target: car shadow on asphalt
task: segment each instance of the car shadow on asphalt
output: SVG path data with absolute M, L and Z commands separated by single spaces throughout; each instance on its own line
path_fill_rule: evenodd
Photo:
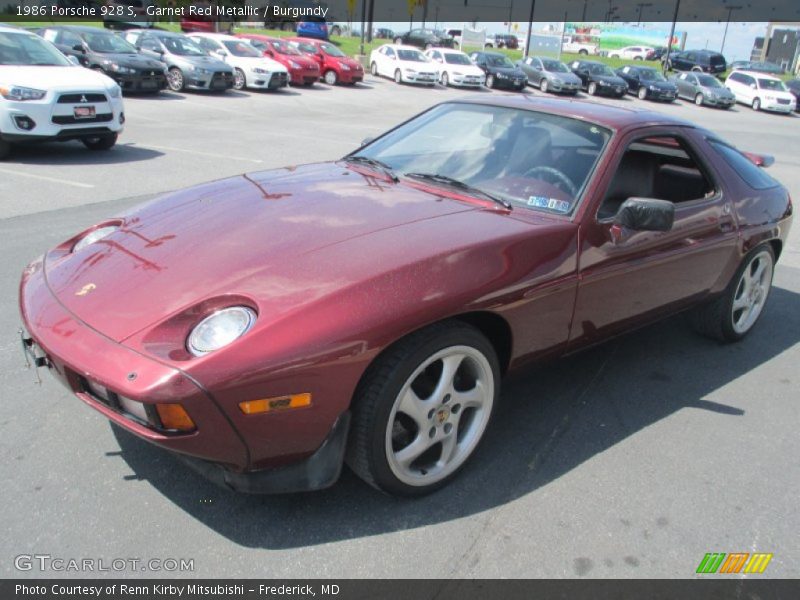
M 697 336 L 680 315 L 575 355 L 516 373 L 505 380 L 501 401 L 487 435 L 471 463 L 450 485 L 423 499 L 393 498 L 373 490 L 345 468 L 340 481 L 329 490 L 282 496 L 251 496 L 233 493 L 209 483 L 167 453 L 114 426 L 114 434 L 121 450 L 109 449 L 108 460 L 124 459 L 134 473 L 125 479 L 146 481 L 182 510 L 222 536 L 241 546 L 275 549 L 302 547 L 411 529 L 477 515 L 541 489 L 642 430 L 680 411 L 706 411 L 723 427 L 728 419 L 746 418 L 747 412 L 765 409 L 762 398 L 754 397 L 745 405 L 727 405 L 718 391 L 800 342 L 800 294 L 775 286 L 758 327 L 742 343 L 725 345 Z M 680 444 L 680 439 L 663 439 L 663 444 Z
M 88 165 L 109 165 L 150 160 L 164 155 L 164 152 L 129 144 L 119 143 L 112 150 L 99 152 L 87 150 L 80 141 L 33 144 L 29 145 L 23 144 L 15 145 L 9 158 L 2 164 L 7 165 L 19 164 L 48 166 L 52 165 L 65 166 Z

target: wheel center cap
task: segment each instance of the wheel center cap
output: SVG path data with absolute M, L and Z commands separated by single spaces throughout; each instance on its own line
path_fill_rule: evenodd
M 445 407 L 436 412 L 435 417 L 434 417 L 438 425 L 443 424 L 448 418 L 450 414 L 449 408 Z

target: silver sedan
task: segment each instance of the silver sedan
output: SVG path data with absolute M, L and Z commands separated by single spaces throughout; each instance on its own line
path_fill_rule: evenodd
M 735 98 L 732 92 L 725 87 L 714 75 L 692 72 L 682 72 L 671 76 L 670 79 L 677 85 L 679 97 L 693 101 L 699 106 L 710 106 L 728 109 L 735 103 Z

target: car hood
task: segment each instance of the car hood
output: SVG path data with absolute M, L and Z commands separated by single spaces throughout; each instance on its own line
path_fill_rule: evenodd
M 710 88 L 712 87 L 699 86 L 699 88 L 705 95 L 723 98 L 734 98 L 733 93 L 728 89 L 724 87 L 720 88 L 718 87 Z
M 415 71 L 430 72 L 434 72 L 438 70 L 438 66 L 431 62 L 422 62 L 401 60 L 399 59 L 393 62 L 405 69 L 411 69 Z
M 96 53 L 97 57 L 102 60 L 108 60 L 129 68 L 162 70 L 164 65 L 160 62 L 137 54 L 123 53 Z
M 254 68 L 260 68 L 265 69 L 271 72 L 287 72 L 286 67 L 274 60 L 265 56 L 259 57 L 239 57 L 230 55 L 227 58 L 226 62 L 235 67 L 248 70 Z
M 452 215 L 471 211 L 489 216 L 499 211 L 493 206 L 450 198 L 407 182 L 393 183 L 366 167 L 342 163 L 323 163 L 240 176 L 191 188 L 155 200 L 122 217 L 120 230 L 76 253 L 69 252 L 76 238 L 48 253 L 44 267 L 50 290 L 67 309 L 96 330 L 119 342 L 165 318 L 195 305 L 200 300 L 233 294 L 253 298 L 262 313 L 263 305 L 312 278 L 308 269 L 325 261 L 323 257 L 350 242 L 368 246 L 385 253 L 388 237 L 396 241 L 397 229 Z M 363 261 L 337 261 L 334 273 L 325 273 L 345 286 L 380 274 L 384 260 L 368 264 L 375 273 L 364 273 Z M 448 230 L 446 221 L 437 227 L 439 243 L 464 243 L 463 233 Z M 391 251 L 398 261 L 404 257 L 402 246 Z M 351 262 L 362 263 L 357 274 Z M 311 296 L 320 290 L 308 289 Z
M 627 82 L 622 78 L 618 76 L 596 75 L 591 75 L 591 80 L 598 82 L 603 82 L 610 85 L 619 86 L 627 86 Z
M 185 56 L 170 54 L 170 58 L 177 63 L 181 63 L 208 69 L 223 71 L 230 71 L 231 67 L 221 60 L 208 56 Z
M 576 75 L 572 73 L 556 72 L 551 72 L 547 71 L 549 72 L 544 72 L 547 78 L 553 80 L 557 79 L 563 81 L 561 82 L 578 84 L 581 82 L 580 78 Z
M 513 77 L 522 77 L 526 76 L 524 72 L 518 67 L 503 67 L 489 66 L 488 69 L 491 73 L 496 74 L 502 73 L 502 74 Z
M 354 59 L 349 57 L 334 57 L 338 62 L 339 64 L 343 64 L 348 66 L 352 69 L 357 70 L 362 68 L 361 63 Z
M 664 90 L 673 91 L 676 89 L 676 83 L 669 81 L 651 81 L 649 82 L 645 81 L 641 81 L 639 84 L 648 87 L 655 87 L 660 90 Z
M 55 91 L 89 91 L 100 90 L 105 91 L 116 84 L 112 79 L 102 73 L 79 66 L 0 66 L 0 84 L 7 85 L 15 85 Z

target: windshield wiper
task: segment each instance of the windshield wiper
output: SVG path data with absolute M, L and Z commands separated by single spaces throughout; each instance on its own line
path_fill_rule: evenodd
M 470 193 L 479 195 L 491 200 L 509 210 L 513 210 L 513 206 L 505 200 L 459 180 L 446 175 L 429 173 L 410 172 L 403 175 L 414 178 L 421 179 L 443 183 Z
M 390 177 L 392 181 L 397 182 L 399 179 L 393 169 L 388 165 L 379 160 L 364 156 L 348 156 L 343 159 L 346 161 L 363 163 L 374 167 L 380 170 Z

